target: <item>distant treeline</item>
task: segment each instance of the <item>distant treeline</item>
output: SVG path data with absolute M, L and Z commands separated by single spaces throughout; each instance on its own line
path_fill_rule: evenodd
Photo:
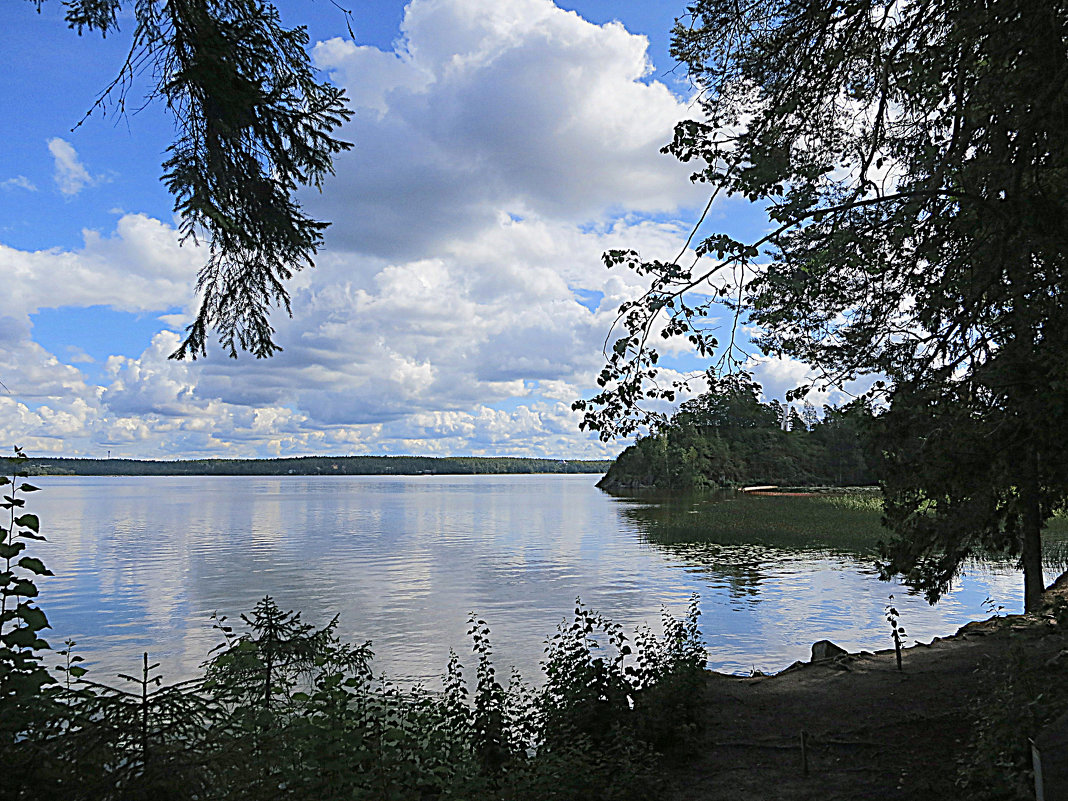
M 618 457 L 598 486 L 610 491 L 644 488 L 683 490 L 762 484 L 793 486 L 854 486 L 874 484 L 876 480 L 870 466 L 870 449 L 863 432 L 872 415 L 870 407 L 860 400 L 840 408 L 824 406 L 821 413 L 807 403 L 801 409 L 774 401 L 760 402 L 760 386 L 744 375 L 728 377 L 713 391 L 682 404 L 678 411 L 653 431 L 628 448 Z
M 324 456 L 270 459 L 214 459 L 169 461 L 159 460 L 54 458 L 33 458 L 23 468 L 36 475 L 385 475 L 468 474 L 605 473 L 611 462 L 595 461 L 494 457 L 465 457 L 443 458 L 412 456 Z

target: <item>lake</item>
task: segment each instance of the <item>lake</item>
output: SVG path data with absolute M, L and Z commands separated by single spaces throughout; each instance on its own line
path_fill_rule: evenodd
M 373 641 L 376 671 L 401 681 L 423 680 L 434 687 L 452 647 L 471 665 L 467 620 L 473 610 L 490 624 L 499 674 L 514 666 L 535 681 L 544 641 L 573 610 L 575 598 L 628 628 L 659 621 L 661 607 L 681 616 L 692 592 L 701 594 L 701 626 L 712 668 L 728 672 L 775 671 L 808 656 L 812 641 L 827 638 L 851 650 L 891 647 L 884 609 L 892 591 L 910 640 L 945 636 L 969 620 L 988 617 L 982 605 L 988 596 L 1014 613 L 1022 606 L 1022 578 L 1007 564 L 975 564 L 943 601 L 933 608 L 894 585 L 879 581 L 868 556 L 830 547 L 782 547 L 743 543 L 657 546 L 649 538 L 638 501 L 610 497 L 596 488 L 593 475 L 519 475 L 515 476 L 177 477 L 40 477 L 33 480 L 45 491 L 29 496 L 27 510 L 39 514 L 48 543 L 32 549 L 57 576 L 42 581 L 41 605 L 53 626 L 47 637 L 55 650 L 71 636 L 99 682 L 136 669 L 146 649 L 171 680 L 190 677 L 219 639 L 209 620 L 213 611 L 235 620 L 269 593 L 281 607 L 301 610 L 305 622 L 323 625 L 337 613 L 341 637 L 353 642 Z

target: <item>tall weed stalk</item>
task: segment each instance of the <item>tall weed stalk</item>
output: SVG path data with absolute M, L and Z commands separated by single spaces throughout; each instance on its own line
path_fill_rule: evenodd
M 333 798 L 410 801 L 450 798 L 502 799 L 635 799 L 654 794 L 663 750 L 678 752 L 700 729 L 694 701 L 706 659 L 697 628 L 698 602 L 695 595 L 684 618 L 663 614 L 663 634 L 641 628 L 631 640 L 619 625 L 577 603 L 574 615 L 547 641 L 542 688 L 529 685 L 515 672 L 502 684 L 494 666 L 490 630 L 485 620 L 471 615 L 472 687 L 457 654 L 451 653 L 439 691 L 400 687 L 373 675 L 371 643 L 354 646 L 337 637 L 337 617 L 321 628 L 303 622 L 299 612 L 284 611 L 268 596 L 234 626 L 218 615 L 212 621 L 222 640 L 209 655 L 199 678 L 169 686 L 149 657 L 117 687 L 89 679 L 70 639 L 60 653 L 59 683 L 43 665 L 48 645 L 39 635 L 49 622 L 36 603 L 35 576 L 50 575 L 41 561 L 25 553 L 27 541 L 41 540 L 39 519 L 24 510 L 23 495 L 37 490 L 16 473 L 2 480 L 7 523 L 4 529 L 0 653 L 0 747 L 4 768 L 0 797 L 22 799 L 275 801 Z

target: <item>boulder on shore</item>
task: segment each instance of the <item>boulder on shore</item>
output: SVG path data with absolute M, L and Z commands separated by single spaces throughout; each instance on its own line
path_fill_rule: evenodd
M 822 640 L 812 644 L 812 653 L 810 661 L 813 662 L 828 659 L 847 654 L 847 651 L 828 640 Z

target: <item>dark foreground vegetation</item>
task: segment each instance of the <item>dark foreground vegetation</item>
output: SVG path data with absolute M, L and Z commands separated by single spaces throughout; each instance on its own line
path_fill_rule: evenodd
M 38 603 L 37 578 L 50 572 L 30 551 L 41 535 L 41 522 L 24 504 L 36 489 L 22 476 L 0 479 L 4 487 L 0 631 L 0 797 L 7 799 L 412 799 L 720 799 L 753 798 L 822 799 L 946 797 L 961 790 L 974 799 L 1028 799 L 1032 784 L 1028 742 L 1068 706 L 1068 688 L 1059 680 L 1068 648 L 1068 605 L 1055 595 L 1043 615 L 995 620 L 931 647 L 906 649 L 900 671 L 891 652 L 845 655 L 769 677 L 729 677 L 705 671 L 695 597 L 682 620 L 664 614 L 662 635 L 640 629 L 634 637 L 581 605 L 547 642 L 541 687 L 496 676 L 488 626 L 471 617 L 472 658 L 465 670 L 454 653 L 444 671 L 441 688 L 403 688 L 373 676 L 371 644 L 349 645 L 335 636 L 336 620 L 317 628 L 265 598 L 236 624 L 214 617 L 220 641 L 195 679 L 168 686 L 150 656 L 115 685 L 88 675 L 72 641 L 53 652 L 42 638 L 49 622 Z
M 7 799 L 376 799 L 634 799 L 647 797 L 664 783 L 663 752 L 683 753 L 702 725 L 703 713 L 695 703 L 702 685 L 705 654 L 699 638 L 696 597 L 681 621 L 665 613 L 662 636 L 643 628 L 631 639 L 616 625 L 577 603 L 573 622 L 563 623 L 547 643 L 541 687 L 495 675 L 488 625 L 471 615 L 472 662 L 465 671 L 457 655 L 450 658 L 439 690 L 398 687 L 373 676 L 371 644 L 350 645 L 335 636 L 336 620 L 317 628 L 265 598 L 233 627 L 223 616 L 214 619 L 221 640 L 196 679 L 168 686 L 149 656 L 116 686 L 89 678 L 71 641 L 53 653 L 42 636 L 49 622 L 38 602 L 37 577 L 51 574 L 28 546 L 42 539 L 40 519 L 25 509 L 25 498 L 37 490 L 17 472 L 3 481 L 6 524 L 0 548 L 0 764 L 0 797 Z
M 349 475 L 500 474 L 603 473 L 611 463 L 604 461 L 595 461 L 500 457 L 452 457 L 446 458 L 411 456 L 318 456 L 270 459 L 243 459 L 157 460 L 56 458 L 32 458 L 23 467 L 30 475 L 120 475 L 125 476 L 154 475 Z M 10 473 L 11 460 L 3 460 L 1 467 Z

